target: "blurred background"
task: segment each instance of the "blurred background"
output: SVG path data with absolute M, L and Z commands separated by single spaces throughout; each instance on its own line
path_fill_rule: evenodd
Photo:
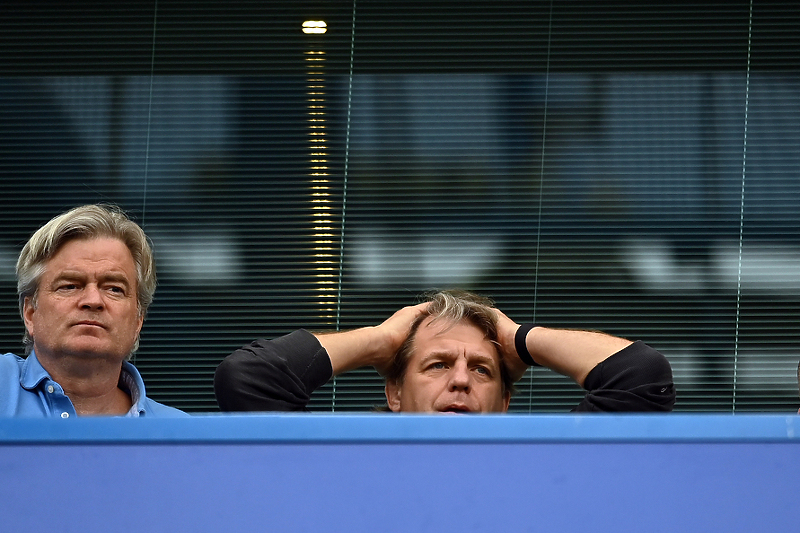
M 694 2 L 460 1 L 197 2 L 162 0 L 155 2 L 13 2 L 6 5 L 0 31 L 0 347 L 20 354 L 23 328 L 17 307 L 14 266 L 20 248 L 35 229 L 56 214 L 82 203 L 107 202 L 121 205 L 153 238 L 160 281 L 135 360 L 152 398 L 187 411 L 214 411 L 213 370 L 228 353 L 258 337 L 271 338 L 297 329 L 332 330 L 374 325 L 429 290 L 458 287 L 490 296 L 511 318 L 557 327 L 588 328 L 647 342 L 667 355 L 674 369 L 680 411 L 793 411 L 798 405 L 797 365 L 800 358 L 800 20 L 798 7 L 775 1 Z M 323 411 L 366 410 L 383 402 L 382 382 L 375 372 L 366 368 L 335 379 L 315 394 L 310 408 Z M 565 412 L 583 396 L 571 380 L 537 368 L 523 378 L 511 409 L 520 412 Z

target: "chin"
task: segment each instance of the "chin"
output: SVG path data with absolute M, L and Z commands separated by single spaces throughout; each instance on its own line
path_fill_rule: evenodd
M 129 352 L 121 353 L 117 347 L 110 347 L 106 345 L 95 343 L 76 343 L 65 348 L 65 352 L 73 355 L 79 357 L 97 359 L 115 359 L 123 360 L 127 359 Z

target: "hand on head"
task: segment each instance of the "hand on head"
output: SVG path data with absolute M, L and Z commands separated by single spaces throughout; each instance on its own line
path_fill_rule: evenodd
M 418 318 L 426 314 L 425 313 L 431 302 L 426 302 L 416 305 L 404 307 L 397 311 L 375 328 L 382 332 L 385 340 L 384 349 L 380 351 L 379 355 L 373 363 L 373 365 L 382 376 L 386 375 L 390 369 L 394 361 L 395 355 L 402 345 L 410 335 L 412 326 Z
M 500 343 L 500 351 L 502 358 L 502 362 L 513 382 L 519 381 L 529 367 L 519 357 L 515 345 L 515 335 L 519 325 L 498 309 L 494 308 L 497 319 L 498 342 Z

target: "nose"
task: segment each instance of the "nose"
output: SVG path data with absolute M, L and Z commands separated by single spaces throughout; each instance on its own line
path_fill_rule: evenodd
M 81 308 L 86 309 L 99 310 L 103 309 L 104 305 L 102 294 L 98 286 L 93 284 L 87 284 L 81 292 L 81 297 L 80 304 Z
M 450 391 L 458 391 L 469 392 L 471 385 L 471 376 L 469 370 L 465 361 L 461 359 L 458 359 L 451 369 L 450 376 L 449 387 Z

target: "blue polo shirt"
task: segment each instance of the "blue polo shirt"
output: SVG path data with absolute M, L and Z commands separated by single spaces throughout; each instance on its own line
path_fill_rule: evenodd
M 71 401 L 65 394 L 61 385 L 54 381 L 38 360 L 34 351 L 25 359 L 10 353 L 0 355 L 0 417 L 53 417 L 70 418 L 78 416 Z M 182 411 L 156 402 L 146 397 L 144 383 L 137 369 L 126 360 L 123 364 L 120 380 L 121 388 L 128 390 L 133 404 L 130 411 L 124 416 L 131 417 L 147 416 L 168 417 L 189 416 Z

